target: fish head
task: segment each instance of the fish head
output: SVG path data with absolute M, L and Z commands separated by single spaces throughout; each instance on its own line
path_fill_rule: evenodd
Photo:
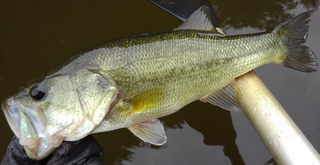
M 64 140 L 69 141 L 76 141 L 88 135 L 98 126 L 115 104 L 119 91 L 112 81 L 105 78 L 100 74 L 89 72 L 81 76 L 61 75 L 45 78 L 44 80 L 33 83 L 22 88 L 20 92 L 4 101 L 1 105 L 7 120 L 14 133 L 19 139 L 19 143 L 24 146 L 26 152 L 31 159 L 40 160 L 46 157 L 53 152 L 55 148 L 59 146 Z

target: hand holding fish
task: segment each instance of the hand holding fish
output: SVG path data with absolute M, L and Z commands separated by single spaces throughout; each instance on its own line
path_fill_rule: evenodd
M 81 164 L 92 165 L 104 165 L 103 160 L 103 149 L 93 137 L 89 135 L 81 140 L 72 142 L 64 142 L 51 154 L 50 158 L 44 159 L 39 161 L 30 159 L 25 152 L 23 147 L 19 143 L 19 139 L 14 136 L 9 144 L 7 152 L 2 159 L 1 164 L 6 165 L 31 165 L 29 164 L 36 165 L 67 165 Z

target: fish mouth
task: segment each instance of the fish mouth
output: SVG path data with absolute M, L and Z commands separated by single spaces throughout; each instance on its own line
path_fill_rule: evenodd
M 44 136 L 44 126 L 38 122 L 35 118 L 34 114 L 30 113 L 31 109 L 26 108 L 17 101 L 14 100 L 14 97 L 12 97 L 2 102 L 1 107 L 4 113 L 8 123 L 15 135 L 19 140 L 20 145 L 23 145 L 28 156 L 32 159 L 39 160 L 47 156 L 50 151 L 41 149 L 41 145 L 40 141 L 45 140 L 43 139 L 48 139 L 48 136 Z
M 12 97 L 8 99 L 3 101 L 1 105 L 1 107 L 4 113 L 10 127 L 13 132 L 14 132 L 15 136 L 20 139 L 21 136 L 20 131 L 21 127 L 20 116 L 20 110 L 19 106 L 15 103 L 13 97 Z

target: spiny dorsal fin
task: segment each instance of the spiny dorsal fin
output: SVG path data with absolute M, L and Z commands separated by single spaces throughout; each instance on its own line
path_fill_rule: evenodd
M 224 35 L 227 35 L 219 28 L 218 30 L 213 24 L 209 8 L 206 6 L 202 6 L 197 10 L 182 24 L 176 29 L 175 30 L 187 29 L 200 30 L 215 32 L 220 33 Z
M 209 96 L 205 98 L 201 99 L 201 101 L 203 101 L 208 102 L 212 104 L 220 107 L 227 110 L 232 111 L 241 112 L 241 110 L 236 98 L 237 98 L 236 92 L 241 92 L 239 87 L 236 83 L 235 81 L 234 81 L 230 83 L 230 84 L 215 92 Z
M 163 125 L 161 123 L 158 119 L 149 119 L 151 120 L 144 121 L 133 125 L 127 128 L 134 134 L 134 135 L 138 137 L 142 140 L 149 143 L 156 145 L 163 145 L 167 140 Z

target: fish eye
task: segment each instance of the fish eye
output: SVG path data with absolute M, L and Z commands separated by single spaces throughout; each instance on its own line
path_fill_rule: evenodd
M 40 84 L 36 84 L 32 86 L 29 94 L 32 99 L 36 101 L 40 101 L 45 97 L 47 92 L 45 91 L 44 87 Z

